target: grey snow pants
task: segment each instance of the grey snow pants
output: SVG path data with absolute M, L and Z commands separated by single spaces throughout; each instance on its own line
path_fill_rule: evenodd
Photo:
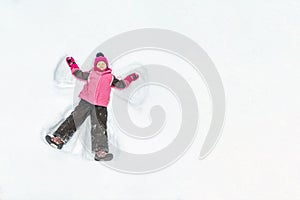
M 62 139 L 65 143 L 72 137 L 75 132 L 82 124 L 89 115 L 91 119 L 91 131 L 92 151 L 95 152 L 102 150 L 108 152 L 109 150 L 108 146 L 107 129 L 107 108 L 102 106 L 93 105 L 86 101 L 81 99 L 79 103 L 74 110 L 70 115 L 58 128 L 53 135 Z

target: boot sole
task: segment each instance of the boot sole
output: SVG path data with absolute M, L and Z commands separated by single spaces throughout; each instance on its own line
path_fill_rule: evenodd
M 51 136 L 47 135 L 46 134 L 45 139 L 49 145 L 53 147 L 54 148 L 58 149 L 62 149 L 62 148 L 64 144 L 62 143 L 63 144 L 58 144 L 54 143 L 51 139 Z
M 113 158 L 113 154 L 109 153 L 105 156 L 106 157 L 100 158 L 95 156 L 94 159 L 96 161 L 111 161 Z

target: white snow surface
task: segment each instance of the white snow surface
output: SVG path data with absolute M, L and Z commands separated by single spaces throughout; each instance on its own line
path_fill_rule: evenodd
M 228 1 L 179 0 L 149 1 L 128 0 L 122 1 L 92 0 L 86 1 L 72 0 L 1 0 L 0 5 L 0 64 L 1 68 L 0 89 L 1 93 L 0 114 L 0 200 L 100 200 L 254 200 L 283 200 L 300 199 L 300 131 L 299 127 L 300 113 L 299 77 L 300 27 L 300 2 L 296 0 L 280 1 L 276 0 Z M 151 174 L 137 175 L 120 173 L 78 154 L 76 149 L 61 152 L 53 149 L 43 141 L 43 129 L 58 121 L 73 104 L 74 91 L 72 87 L 60 88 L 54 80 L 54 72 L 61 57 L 67 54 L 73 56 L 79 64 L 84 62 L 88 55 L 100 44 L 115 35 L 138 28 L 157 28 L 173 30 L 185 35 L 198 43 L 207 53 L 215 64 L 224 84 L 226 96 L 226 119 L 221 138 L 216 147 L 206 159 L 200 161 L 198 158 L 205 134 L 199 134 L 190 148 L 182 158 L 166 169 Z M 190 82 L 198 82 L 200 90 L 197 94 L 202 123 L 200 131 L 207 130 L 210 115 L 208 95 L 200 78 L 190 76 Z M 173 135 L 162 136 L 162 143 L 152 142 L 138 143 L 115 133 L 111 133 L 114 139 L 119 141 L 121 147 L 133 152 L 144 146 L 152 146 L 156 150 L 162 148 Z M 141 116 L 133 109 L 128 109 L 132 120 L 142 125 L 149 124 L 147 116 Z M 128 62 L 145 62 L 141 56 L 132 56 Z M 122 63 L 113 69 L 117 75 L 122 73 Z M 176 105 L 176 100 L 164 96 L 167 92 L 160 98 L 169 99 L 171 105 Z M 152 148 L 144 148 L 142 152 L 149 152 Z

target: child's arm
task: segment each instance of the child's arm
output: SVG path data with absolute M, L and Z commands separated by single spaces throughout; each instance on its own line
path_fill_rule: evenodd
M 89 74 L 89 72 L 84 72 L 79 69 L 77 70 L 73 73 L 74 76 L 80 79 L 84 80 L 88 80 Z
M 77 64 L 76 63 L 73 57 L 67 57 L 66 60 L 70 68 L 73 75 L 77 78 L 83 80 L 88 80 L 89 74 L 89 72 L 85 72 L 81 71 Z
M 139 77 L 139 75 L 135 73 L 132 73 L 122 80 L 117 79 L 114 75 L 113 77 L 112 86 L 119 89 L 124 89 L 128 87 L 131 83 L 133 81 L 137 80 Z

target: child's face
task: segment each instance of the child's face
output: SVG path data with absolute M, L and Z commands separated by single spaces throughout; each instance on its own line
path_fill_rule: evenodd
M 99 61 L 97 64 L 97 68 L 101 70 L 105 70 L 107 67 L 106 63 L 103 61 Z

